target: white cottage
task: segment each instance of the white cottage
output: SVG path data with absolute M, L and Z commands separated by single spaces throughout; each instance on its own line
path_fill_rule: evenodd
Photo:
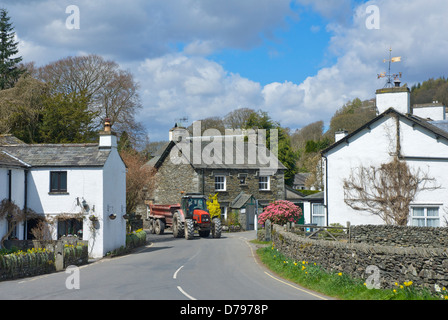
M 20 143 L 3 143 L 0 147 L 0 174 L 0 179 L 8 182 L 0 185 L 0 200 L 8 198 L 21 208 L 28 208 L 54 222 L 51 226 L 53 240 L 64 236 L 77 236 L 89 241 L 89 256 L 94 257 L 102 257 L 108 252 L 126 244 L 126 222 L 123 216 L 126 212 L 126 167 L 117 150 L 117 137 L 110 129 L 108 122 L 104 131 L 100 132 L 99 144 L 45 144 L 31 145 Z M 12 234 L 20 240 L 31 238 L 31 229 L 37 224 L 35 219 L 21 223 Z M 0 221 L 0 237 L 7 232 L 8 224 L 4 221 Z
M 343 181 L 351 176 L 352 169 L 371 166 L 377 167 L 390 161 L 396 156 L 415 170 L 419 168 L 430 177 L 435 178 L 436 182 L 441 188 L 434 190 L 425 190 L 417 194 L 409 209 L 409 224 L 423 226 L 443 226 L 447 225 L 448 199 L 448 133 L 445 129 L 448 124 L 445 120 L 445 108 L 441 108 L 439 104 L 422 106 L 416 108 L 418 116 L 412 113 L 409 87 L 396 87 L 377 90 L 377 106 L 379 115 L 374 119 L 350 134 L 341 133 L 334 144 L 322 152 L 323 160 L 325 167 L 325 224 L 338 223 L 344 225 L 349 221 L 352 225 L 371 224 L 384 224 L 383 220 L 375 215 L 365 212 L 354 210 L 345 203 Z

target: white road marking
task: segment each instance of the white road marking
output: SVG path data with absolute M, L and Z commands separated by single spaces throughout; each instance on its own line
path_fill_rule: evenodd
M 185 266 L 181 266 L 181 267 L 177 269 L 173 276 L 173 279 L 177 279 L 177 276 L 178 272 Z
M 179 286 L 177 286 L 178 290 L 189 299 L 192 300 L 198 300 L 187 293 Z
M 274 279 L 297 290 L 301 291 L 308 294 L 316 297 L 323 300 L 329 300 L 323 297 L 306 290 L 303 289 L 290 284 L 284 281 L 273 276 L 267 272 L 264 272 L 265 274 Z

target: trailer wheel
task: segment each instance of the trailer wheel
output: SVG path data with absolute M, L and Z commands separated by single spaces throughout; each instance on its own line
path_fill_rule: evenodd
M 193 219 L 185 219 L 185 232 L 184 230 L 185 235 L 185 239 L 190 240 L 194 238 L 194 224 Z
M 173 236 L 176 238 L 180 238 L 184 236 L 184 225 L 181 219 L 179 212 L 175 212 L 174 216 L 173 217 L 173 227 L 172 225 L 173 231 Z
M 160 219 L 157 219 L 154 223 L 154 229 L 156 234 L 161 235 L 164 233 L 165 225 L 164 221 Z
M 222 229 L 221 220 L 218 218 L 213 218 L 212 223 L 212 237 L 215 238 L 220 238 L 221 236 Z
M 154 234 L 154 219 L 150 218 L 148 224 L 148 230 L 150 234 Z

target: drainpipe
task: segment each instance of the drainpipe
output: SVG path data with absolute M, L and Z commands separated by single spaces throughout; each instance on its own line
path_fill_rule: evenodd
M 11 202 L 12 200 L 12 171 L 10 170 L 8 170 L 8 201 Z
M 29 170 L 24 170 L 24 204 L 25 218 L 27 213 L 26 214 L 28 207 L 27 208 L 28 189 L 28 174 Z M 27 240 L 27 219 L 26 219 L 25 219 L 24 223 L 23 239 L 26 240 Z
M 326 224 L 328 227 L 329 223 L 329 216 L 328 197 L 328 158 L 323 153 L 322 156 L 325 160 L 325 185 L 324 189 L 325 193 L 325 203 L 324 205 L 326 209 Z

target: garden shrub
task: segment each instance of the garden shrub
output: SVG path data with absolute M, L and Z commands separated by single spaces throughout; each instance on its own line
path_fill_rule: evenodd
M 303 214 L 301 208 L 298 207 L 291 202 L 286 200 L 278 200 L 268 205 L 265 209 L 263 213 L 259 216 L 258 220 L 260 224 L 264 225 L 266 220 L 270 220 L 273 224 L 283 225 L 289 222 L 297 222 L 301 218 Z

